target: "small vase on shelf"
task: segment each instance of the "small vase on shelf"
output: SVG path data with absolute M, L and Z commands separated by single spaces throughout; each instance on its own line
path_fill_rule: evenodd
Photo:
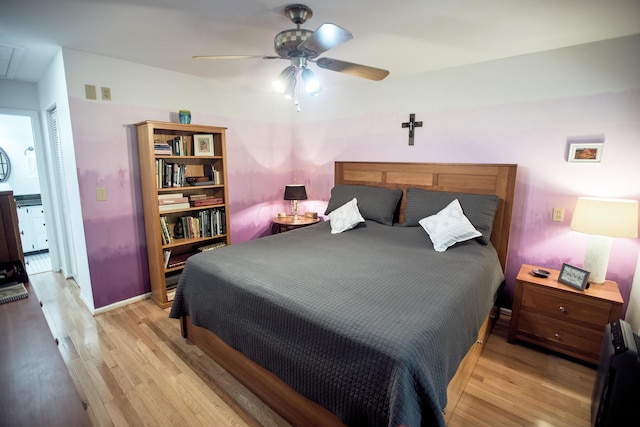
M 191 122 L 191 115 L 190 110 L 179 110 L 179 120 L 181 124 L 190 124 Z

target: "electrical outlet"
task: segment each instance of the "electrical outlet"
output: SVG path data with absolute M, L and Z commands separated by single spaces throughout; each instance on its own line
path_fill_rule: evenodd
M 106 87 L 101 87 L 101 90 L 102 100 L 107 101 L 111 101 L 111 95 L 110 88 Z
M 564 209 L 562 208 L 553 208 L 552 213 L 552 221 L 557 222 L 562 222 L 564 219 Z

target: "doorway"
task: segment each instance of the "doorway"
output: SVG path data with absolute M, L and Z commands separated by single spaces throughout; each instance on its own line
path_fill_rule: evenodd
M 37 111 L 7 110 L 2 109 L 0 113 L 0 145 L 6 153 L 12 164 L 11 172 L 6 181 L 12 189 L 16 203 L 22 245 L 25 256 L 25 268 L 28 274 L 36 274 L 52 270 L 51 253 L 55 251 L 55 247 L 49 244 L 52 226 L 51 215 L 45 215 L 45 211 L 49 210 L 47 190 L 46 168 L 42 161 L 44 153 L 38 152 L 43 149 Z

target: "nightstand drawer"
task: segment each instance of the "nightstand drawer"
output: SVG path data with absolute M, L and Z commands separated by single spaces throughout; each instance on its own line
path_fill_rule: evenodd
M 535 340 L 547 345 L 551 348 L 558 346 L 564 349 L 578 352 L 589 358 L 593 358 L 598 359 L 599 352 L 604 334 L 604 327 L 600 330 L 593 329 L 589 327 L 583 327 L 570 323 L 564 322 L 538 314 L 525 311 L 521 311 L 518 326 L 518 333 L 528 335 Z
M 599 329 L 609 321 L 611 304 L 601 301 L 588 299 L 568 294 L 566 296 L 555 290 L 550 290 L 537 286 L 524 285 L 521 304 L 524 311 L 526 309 L 561 320 L 581 324 L 591 325 Z

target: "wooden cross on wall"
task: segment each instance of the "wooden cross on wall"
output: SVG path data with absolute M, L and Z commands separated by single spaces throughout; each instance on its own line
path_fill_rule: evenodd
M 415 114 L 410 114 L 410 117 L 409 122 L 406 122 L 402 123 L 402 128 L 409 128 L 409 140 L 408 145 L 413 146 L 414 144 L 414 130 L 416 127 L 420 127 L 424 126 L 422 121 L 416 122 L 415 119 Z

